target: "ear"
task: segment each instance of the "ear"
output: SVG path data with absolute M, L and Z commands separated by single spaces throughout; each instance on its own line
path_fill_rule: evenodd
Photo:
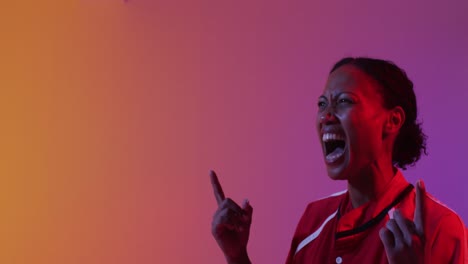
M 397 106 L 390 110 L 389 110 L 388 114 L 387 119 L 384 126 L 384 134 L 390 135 L 393 134 L 397 134 L 401 127 L 405 121 L 405 113 L 401 106 Z

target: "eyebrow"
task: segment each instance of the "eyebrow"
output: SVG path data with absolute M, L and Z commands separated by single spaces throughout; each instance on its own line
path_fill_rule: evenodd
M 335 95 L 332 95 L 332 99 L 333 97 L 336 98 L 343 94 L 349 94 L 353 96 L 357 96 L 357 94 L 353 92 L 348 91 L 345 91 L 341 92 Z M 320 95 L 318 99 L 321 99 L 328 100 L 328 98 L 326 96 L 322 95 Z

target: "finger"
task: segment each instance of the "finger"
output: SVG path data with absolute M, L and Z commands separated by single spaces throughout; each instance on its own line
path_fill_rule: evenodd
M 220 205 L 214 217 L 215 218 L 214 222 L 217 221 L 223 224 L 225 226 L 220 226 L 221 228 L 225 227 L 229 230 L 235 230 L 239 232 L 249 228 L 251 224 L 252 209 L 250 205 L 244 201 L 242 208 L 230 198 L 226 198 Z
M 244 212 L 242 208 L 236 203 L 231 199 L 229 198 L 227 198 L 223 200 L 220 205 L 220 208 L 228 208 L 235 213 L 235 214 L 240 216 L 244 214 Z
M 423 227 L 423 222 L 424 214 L 423 216 L 424 208 L 424 199 L 426 192 L 425 185 L 423 181 L 419 180 L 416 185 L 416 190 L 415 205 L 416 203 L 415 209 L 413 223 L 414 221 L 416 231 L 418 235 L 422 236 L 424 228 Z
M 414 229 L 414 228 L 410 226 L 414 223 L 410 221 L 402 216 L 399 210 L 395 210 L 394 213 L 394 218 L 403 236 L 405 244 L 411 247 L 412 241 L 412 237 Z
M 224 199 L 225 201 L 225 196 L 222 188 L 219 182 L 218 178 L 216 174 L 212 169 L 210 172 L 210 178 L 214 193 L 217 202 L 219 206 Z
M 382 228 L 381 228 L 379 232 L 379 236 L 384 246 L 386 252 L 388 253 L 393 251 L 395 243 L 395 240 L 393 235 L 391 231 L 384 227 Z
M 217 210 L 217 211 L 213 217 L 212 226 L 212 231 L 215 233 L 220 234 L 224 232 L 225 230 L 229 230 L 230 231 L 235 230 L 242 224 L 241 217 L 229 208 L 223 208 L 219 210 Z
M 394 237 L 395 245 L 395 247 L 399 246 L 404 244 L 404 238 L 402 233 L 398 225 L 395 220 L 396 219 L 391 219 L 387 222 L 386 227 L 389 231 L 390 230 Z

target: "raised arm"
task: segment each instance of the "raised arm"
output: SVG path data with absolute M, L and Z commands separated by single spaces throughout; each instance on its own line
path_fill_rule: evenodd
M 213 217 L 212 224 L 212 234 L 224 254 L 228 264 L 251 264 L 247 251 L 247 246 L 252 218 L 253 209 L 248 200 L 244 200 L 242 207 L 229 198 L 225 198 L 223 190 L 215 172 L 211 170 L 210 175 L 211 182 L 218 207 Z

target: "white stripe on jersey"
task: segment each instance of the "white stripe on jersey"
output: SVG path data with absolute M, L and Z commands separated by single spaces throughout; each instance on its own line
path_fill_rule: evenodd
M 334 213 L 327 217 L 327 218 L 317 230 L 307 237 L 301 242 L 299 244 L 296 250 L 295 254 L 296 254 L 304 247 L 309 243 L 316 239 L 323 229 L 326 224 L 337 214 L 338 210 L 337 209 Z

